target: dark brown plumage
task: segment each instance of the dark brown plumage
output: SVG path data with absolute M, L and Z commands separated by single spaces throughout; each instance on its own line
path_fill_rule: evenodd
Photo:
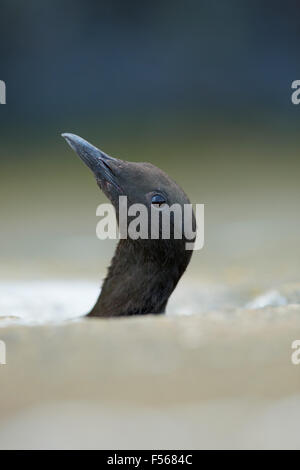
M 103 284 L 99 298 L 89 315 L 101 317 L 164 313 L 168 299 L 186 268 L 190 260 L 192 252 L 185 249 L 186 238 L 174 239 L 174 226 L 171 226 L 171 239 L 141 239 L 133 240 L 129 238 L 120 240 Z M 83 139 L 72 134 L 62 134 L 72 148 L 93 172 L 99 186 L 110 200 L 118 213 L 119 205 L 119 196 L 126 195 L 128 199 L 128 205 L 135 203 L 142 203 L 150 209 L 155 200 L 164 201 L 170 206 L 175 203 L 179 204 L 183 209 L 184 204 L 189 204 L 189 200 L 183 191 L 168 175 L 158 168 L 148 163 L 134 163 L 112 158 Z M 174 224 L 174 219 L 171 214 L 171 223 Z M 193 228 L 195 228 L 195 220 L 193 215 Z

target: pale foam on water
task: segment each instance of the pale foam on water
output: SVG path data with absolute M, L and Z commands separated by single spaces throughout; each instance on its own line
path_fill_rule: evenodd
M 39 324 L 54 323 L 79 318 L 87 313 L 95 301 L 99 292 L 99 283 L 94 282 L 78 281 L 26 281 L 22 282 L 0 282 L 0 326 L 5 326 L 10 323 L 31 324 Z
M 100 292 L 101 287 L 98 282 L 66 280 L 68 281 L 46 281 L 0 282 L 0 327 L 9 324 L 47 324 L 78 319 L 87 314 L 94 304 Z M 208 311 L 238 307 L 243 304 L 243 297 L 225 286 L 221 285 L 209 285 L 192 282 L 188 280 L 181 283 L 170 298 L 167 310 L 167 315 L 180 315 L 203 314 Z
M 28 324 L 26 325 L 57 323 L 78 320 L 89 312 L 98 297 L 101 288 L 99 282 L 87 281 L 61 280 L 51 280 L 47 281 L 28 281 L 0 282 L 0 328 L 12 324 Z M 223 284 L 209 284 L 199 283 L 187 279 L 181 282 L 170 298 L 167 309 L 167 315 L 191 315 L 195 314 L 204 315 L 212 311 L 226 312 L 230 312 L 236 309 L 259 309 L 271 306 L 278 307 L 293 303 L 299 303 L 293 288 L 293 297 L 289 299 L 291 293 L 287 295 L 283 287 L 283 293 L 278 290 L 269 290 L 254 298 L 249 294 L 249 290 L 238 287 L 229 287 Z

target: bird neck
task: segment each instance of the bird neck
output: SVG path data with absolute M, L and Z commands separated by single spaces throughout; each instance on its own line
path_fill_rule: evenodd
M 101 293 L 94 307 L 89 315 L 101 317 L 146 314 L 157 314 L 164 313 L 168 299 L 186 268 L 190 259 L 191 253 L 181 249 L 179 241 L 150 240 L 135 240 L 127 239 L 120 241 L 117 247 L 106 277 L 103 284 Z

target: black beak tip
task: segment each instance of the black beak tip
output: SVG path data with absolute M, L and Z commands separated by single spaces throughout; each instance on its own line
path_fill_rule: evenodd
M 69 138 L 75 137 L 75 138 L 79 136 L 74 135 L 76 134 L 68 133 L 62 133 L 61 136 L 66 139 Z
M 72 137 L 73 135 L 74 134 L 66 133 L 62 133 L 61 136 L 62 137 L 67 140 L 68 139 Z
M 106 155 L 87 141 L 82 138 L 81 137 L 71 133 L 62 133 L 61 135 L 72 149 L 80 158 L 93 172 L 95 174 L 96 171 L 98 171 L 104 158 L 109 158 Z
M 74 134 L 70 133 L 62 133 L 61 135 L 66 141 L 73 150 L 76 151 L 77 149 L 76 143 L 78 145 L 82 139 L 78 136 Z

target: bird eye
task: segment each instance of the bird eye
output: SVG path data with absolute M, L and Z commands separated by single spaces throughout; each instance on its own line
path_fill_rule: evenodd
M 162 207 L 166 202 L 165 198 L 161 195 L 157 194 L 153 196 L 151 202 L 154 206 L 158 207 Z

